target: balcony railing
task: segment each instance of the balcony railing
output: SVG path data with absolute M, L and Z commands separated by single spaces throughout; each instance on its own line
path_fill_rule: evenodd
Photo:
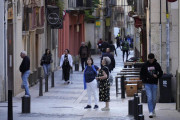
M 124 13 L 124 11 L 123 7 L 115 7 L 114 11 L 115 10 L 114 12 L 119 13 Z
M 82 8 L 91 7 L 92 5 L 92 1 L 94 0 L 68 0 L 68 7 L 71 8 Z
M 117 22 L 117 27 L 124 27 L 124 22 L 118 21 Z
M 117 4 L 117 0 L 109 0 L 109 5 L 112 6 L 116 6 Z

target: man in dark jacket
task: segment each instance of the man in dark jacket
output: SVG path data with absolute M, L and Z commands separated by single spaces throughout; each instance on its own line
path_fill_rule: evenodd
M 115 61 L 114 56 L 110 53 L 110 49 L 108 47 L 106 50 L 106 53 L 103 54 L 101 58 L 101 62 L 104 56 L 105 57 L 109 57 L 111 60 L 111 62 L 108 66 L 109 72 L 111 72 L 115 67 Z
M 129 43 L 127 42 L 127 38 L 125 38 L 125 42 L 124 40 L 121 45 L 122 45 L 122 49 L 121 49 L 123 52 L 123 63 L 124 61 L 124 56 L 126 52 L 126 60 L 128 60 L 128 55 L 129 47 Z
M 142 66 L 140 74 L 141 78 L 145 84 L 145 88 L 147 96 L 148 102 L 149 114 L 150 112 L 149 118 L 153 118 L 154 115 L 154 117 L 156 116 L 155 111 L 156 101 L 157 87 L 158 79 L 160 79 L 163 74 L 163 72 L 160 65 L 159 64 L 155 58 L 154 54 L 152 53 L 151 52 L 148 56 L 148 61 Z
M 24 89 L 25 89 L 25 97 L 29 97 L 30 95 L 29 90 L 29 86 L 28 79 L 30 72 L 30 61 L 29 57 L 28 57 L 26 52 L 24 51 L 23 50 L 20 54 L 21 58 L 23 58 L 23 60 L 19 68 L 19 70 L 21 73 L 22 83 L 21 88 Z
M 79 55 L 81 59 L 81 61 L 82 71 L 83 71 L 85 67 L 84 68 L 84 63 L 86 67 L 86 62 L 89 55 L 89 51 L 87 46 L 86 46 L 84 42 L 83 43 L 82 41 L 81 46 L 79 50 Z
M 106 54 L 106 49 L 111 47 L 111 45 L 109 44 L 107 39 L 105 39 L 105 41 L 101 44 L 101 48 L 102 56 L 105 52 Z

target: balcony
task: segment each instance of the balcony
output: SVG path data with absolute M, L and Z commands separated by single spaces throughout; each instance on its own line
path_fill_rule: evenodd
M 114 12 L 118 14 L 124 14 L 124 10 L 123 7 L 115 7 Z
M 83 10 L 90 9 L 92 5 L 92 1 L 94 0 L 68 0 L 68 4 L 69 10 Z
M 120 27 L 124 27 L 124 22 L 118 21 L 117 22 L 117 26 Z
M 109 0 L 109 5 L 112 6 L 116 6 L 117 4 L 117 0 Z

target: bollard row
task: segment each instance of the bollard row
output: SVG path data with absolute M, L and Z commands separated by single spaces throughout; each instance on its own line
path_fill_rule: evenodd
M 39 80 L 39 96 L 43 96 L 43 84 L 42 75 Z M 45 80 L 45 92 L 48 92 L 48 75 L 46 75 Z M 54 87 L 54 71 L 52 71 L 51 78 L 51 87 Z
M 137 120 L 144 120 L 143 110 L 143 106 L 144 105 L 140 104 L 140 98 L 136 92 L 134 95 L 134 99 L 129 100 L 128 105 L 128 114 L 130 115 L 134 115 L 134 119 Z

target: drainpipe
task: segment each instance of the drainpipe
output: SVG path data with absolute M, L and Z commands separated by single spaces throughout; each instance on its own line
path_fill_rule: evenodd
M 161 46 L 162 40 L 162 29 L 161 16 L 161 0 L 160 1 L 160 21 L 159 25 L 160 37 L 159 43 L 160 43 L 159 47 L 160 49 L 160 65 L 162 65 L 162 50 Z
M 151 0 L 149 0 L 149 27 L 150 25 L 149 30 L 149 53 L 151 53 Z
M 170 59 L 169 55 L 169 51 L 170 53 L 169 48 L 169 43 L 170 45 L 169 38 L 169 16 L 168 7 L 168 3 L 166 0 L 166 22 L 167 20 L 166 27 L 166 36 L 167 34 L 166 39 L 166 70 L 168 75 L 169 73 L 169 57 Z

